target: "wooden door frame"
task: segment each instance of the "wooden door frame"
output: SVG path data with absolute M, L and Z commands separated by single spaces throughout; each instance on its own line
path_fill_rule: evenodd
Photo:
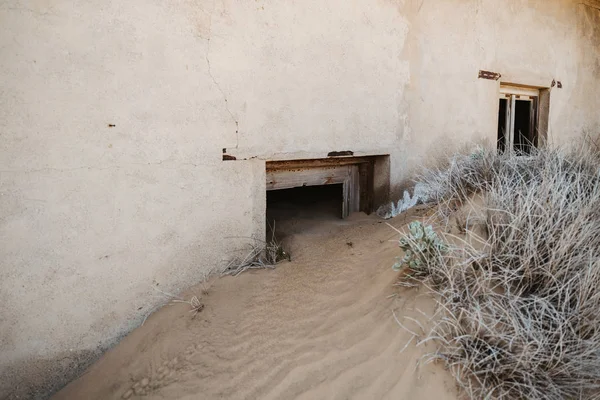
M 342 218 L 346 218 L 351 212 L 362 211 L 370 214 L 373 210 L 374 157 L 345 157 L 338 158 L 299 160 L 273 161 L 266 161 L 266 191 L 297 187 L 336 184 L 342 184 L 343 191 L 342 202 Z

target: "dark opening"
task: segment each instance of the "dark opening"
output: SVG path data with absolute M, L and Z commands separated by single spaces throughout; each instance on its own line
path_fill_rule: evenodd
M 284 219 L 297 218 L 320 219 L 324 218 L 329 219 L 337 219 L 341 218 L 342 208 L 342 184 L 330 184 L 332 185 L 313 186 L 309 186 L 278 190 L 272 190 L 267 192 L 267 217 L 270 219 Z
M 526 153 L 530 153 L 532 142 L 531 122 L 532 118 L 532 101 L 516 100 L 515 109 L 514 150 L 517 152 Z
M 499 152 L 504 152 L 505 148 L 505 142 L 506 144 L 505 137 L 507 128 L 506 123 L 506 116 L 508 100 L 506 99 L 500 99 L 498 119 L 498 128 L 497 145 Z
M 279 238 L 282 233 L 288 234 L 306 230 L 313 225 L 317 225 L 326 220 L 340 220 L 342 216 L 343 184 L 330 184 L 330 185 L 297 187 L 296 188 L 267 191 L 267 237 L 271 236 L 274 225 L 276 233 Z
M 507 150 L 505 145 L 512 142 L 512 150 L 519 154 L 529 154 L 538 143 L 537 132 L 537 98 L 533 98 L 525 100 L 520 100 L 515 95 L 514 111 L 510 105 L 510 99 L 501 98 L 499 102 L 498 117 L 497 146 L 499 152 L 503 152 Z M 507 138 L 511 131 L 513 137 Z M 511 129 L 511 123 L 514 123 Z

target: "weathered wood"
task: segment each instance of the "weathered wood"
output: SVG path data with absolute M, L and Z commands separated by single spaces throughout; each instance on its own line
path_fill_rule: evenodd
M 373 192 L 369 189 L 373 187 L 373 176 L 374 164 L 372 160 L 368 163 L 363 163 L 358 165 L 359 177 L 358 176 L 359 188 L 359 211 L 362 211 L 368 214 L 372 211 L 372 202 Z
M 538 88 L 518 86 L 506 85 L 501 85 L 499 91 L 501 95 L 515 95 L 531 97 L 539 97 L 539 90 Z
M 312 168 L 331 167 L 347 165 L 355 165 L 368 163 L 372 162 L 372 157 L 346 157 L 342 158 L 317 159 L 303 160 L 294 160 L 272 161 L 266 161 L 266 170 L 269 171 L 285 169 L 303 169 Z
M 354 165 L 328 166 L 319 168 L 315 167 L 302 169 L 277 169 L 267 170 L 267 180 L 266 182 L 267 190 L 276 190 L 287 189 L 306 186 L 317 186 L 335 184 L 342 184 L 342 218 L 346 218 L 351 212 L 360 211 L 361 189 L 359 165 L 355 164 Z
M 287 170 L 275 170 L 267 171 L 267 190 L 276 190 L 292 188 L 296 187 L 335 184 L 342 184 L 349 175 L 349 171 L 348 166 L 340 166 L 336 167 L 299 169 Z
M 350 202 L 350 212 L 356 212 L 360 211 L 360 179 L 359 170 L 358 166 L 354 165 L 353 166 L 349 166 L 350 170 L 350 190 L 349 194 Z
M 342 213 L 341 218 L 344 219 L 348 217 L 350 212 L 350 206 L 351 208 L 350 201 L 349 191 L 350 187 L 350 178 L 346 178 L 343 183 L 342 198 Z
M 515 123 L 516 107 L 516 99 L 515 95 L 512 95 L 510 101 L 510 119 L 509 123 L 508 130 L 507 144 L 506 149 L 511 152 L 514 151 L 514 138 L 515 132 L 514 134 L 515 126 L 514 128 Z
M 490 71 L 480 70 L 478 74 L 478 78 L 483 79 L 496 80 L 500 79 L 501 75 L 500 73 L 492 72 Z

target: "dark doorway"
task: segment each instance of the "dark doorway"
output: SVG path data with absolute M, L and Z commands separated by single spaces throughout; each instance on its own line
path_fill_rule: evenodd
M 272 229 L 274 224 L 276 239 L 301 235 L 316 235 L 327 234 L 333 229 L 348 225 L 345 219 L 362 212 L 368 214 L 389 199 L 389 168 L 390 164 L 388 155 L 359 157 L 332 157 L 321 159 L 275 160 L 266 162 L 266 211 L 267 239 L 273 237 Z
M 532 127 L 532 101 L 516 100 L 515 104 L 514 143 L 514 150 L 521 153 L 530 153 L 532 144 L 533 144 L 532 137 L 533 136 L 531 131 Z
M 267 192 L 267 219 L 274 220 L 299 218 L 306 219 L 340 219 L 342 216 L 342 203 L 343 199 L 342 184 L 333 184 L 329 185 L 309 186 L 278 190 L 272 190 Z
M 328 226 L 323 222 L 336 223 L 342 220 L 343 184 L 330 184 L 324 185 L 309 186 L 267 191 L 267 206 L 266 210 L 267 224 L 267 238 L 275 236 L 279 241 L 291 234 L 312 231 L 321 226 Z
M 507 117 L 506 119 L 508 100 L 506 99 L 500 99 L 498 119 L 498 129 L 497 144 L 499 152 L 504 152 L 505 150 L 506 139 L 507 129 Z

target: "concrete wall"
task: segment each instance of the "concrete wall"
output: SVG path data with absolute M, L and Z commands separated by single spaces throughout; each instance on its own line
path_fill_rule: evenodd
M 61 385 L 81 366 L 138 324 L 163 298 L 153 287 L 173 293 L 203 278 L 209 270 L 221 268 L 245 240 L 232 238 L 264 235 L 265 189 L 264 160 L 323 157 L 330 151 L 353 150 L 356 155 L 391 154 L 391 184 L 399 189 L 423 162 L 472 140 L 495 141 L 499 82 L 476 78 L 479 68 L 502 73 L 503 81 L 548 87 L 553 79 L 560 80 L 564 88 L 551 90 L 549 125 L 552 142 L 566 143 L 585 130 L 600 130 L 600 5 L 597 1 L 537 0 L 307 0 L 300 2 L 261 0 L 138 0 L 124 1 L 6 0 L 0 3 L 0 208 L 0 352 L 0 394 L 36 394 Z M 221 161 L 223 148 L 238 161 Z
M 424 155 L 446 153 L 453 150 L 453 144 L 461 144 L 469 140 L 484 140 L 495 143 L 497 132 L 498 92 L 500 83 L 505 82 L 550 88 L 553 79 L 562 81 L 563 89 L 551 89 L 549 132 L 549 140 L 555 144 L 567 143 L 586 130 L 600 132 L 600 94 L 600 2 L 552 1 L 503 1 L 499 0 L 443 1 L 410 0 L 405 3 L 411 17 L 410 35 L 406 46 L 410 63 L 410 82 L 408 86 L 408 127 L 401 143 L 394 171 L 396 177 L 410 177 L 414 167 L 421 163 Z M 494 81 L 476 78 L 479 69 L 501 73 L 501 81 Z

